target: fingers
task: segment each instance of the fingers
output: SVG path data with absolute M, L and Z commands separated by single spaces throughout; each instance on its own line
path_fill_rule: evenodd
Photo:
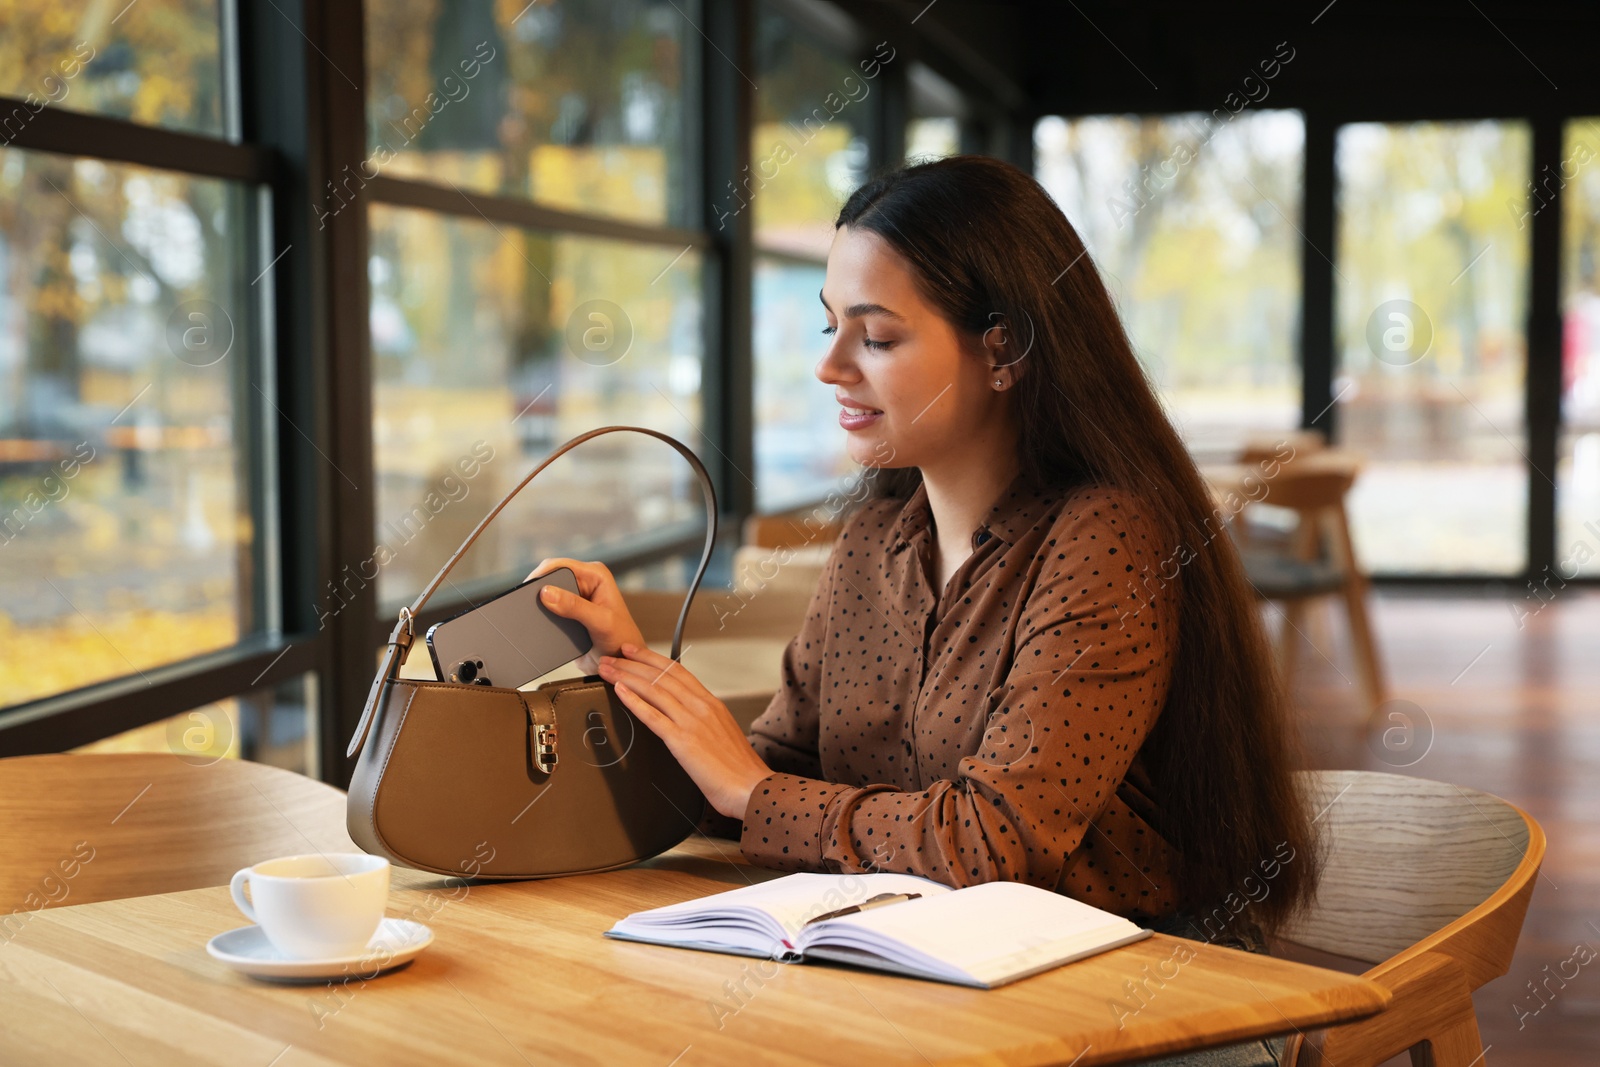
M 682 762 L 677 749 L 680 736 L 680 728 L 670 717 L 655 707 L 646 699 L 623 684 L 619 684 L 616 688 L 617 695 L 638 720 L 666 743 L 670 751 Z
M 576 596 L 568 591 L 552 586 L 546 586 L 540 590 L 540 601 L 553 612 L 563 617 L 573 619 L 583 624 L 592 633 L 604 628 L 600 625 L 604 622 L 602 610 L 581 596 Z
M 610 656 L 611 665 L 621 668 L 636 668 L 644 672 L 649 678 L 670 677 L 696 691 L 709 693 L 694 675 L 682 663 L 642 645 L 624 641 L 620 646 L 618 652 Z
M 634 676 L 620 677 L 613 675 L 611 680 L 619 692 L 619 698 L 629 694 L 637 701 L 648 704 L 651 710 L 676 726 L 689 721 L 690 715 L 684 704 L 673 694 L 660 685 Z M 631 709 L 635 703 L 628 703 Z
M 714 699 L 714 695 L 700 682 L 698 678 L 678 661 L 645 646 L 628 643 L 621 646 L 620 652 L 626 659 L 621 662 L 637 662 L 653 668 L 658 672 L 665 672 L 685 682 L 692 691 L 706 698 Z
M 566 557 L 551 557 L 541 562 L 539 569 L 545 572 L 563 567 L 573 570 L 580 595 L 592 599 L 599 593 L 616 587 L 615 579 L 606 565 L 598 561 L 582 561 Z
M 571 569 L 576 577 L 579 589 L 589 595 L 586 588 L 600 579 L 594 569 L 604 566 L 595 562 L 587 562 L 565 557 L 548 557 L 540 561 L 530 573 L 525 581 L 564 567 Z
M 662 707 L 664 711 L 676 718 L 687 712 L 689 708 L 702 702 L 704 698 L 686 684 L 687 675 L 680 669 L 665 671 L 649 665 L 606 657 L 599 668 L 602 677 L 617 684 L 624 684 Z

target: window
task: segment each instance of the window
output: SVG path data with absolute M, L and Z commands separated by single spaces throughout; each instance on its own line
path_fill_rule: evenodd
M 169 752 L 194 765 L 206 765 L 222 759 L 246 759 L 289 769 L 315 778 L 320 773 L 317 743 L 317 675 L 308 674 L 237 697 L 206 705 L 75 748 L 74 752 L 93 753 L 134 752 Z
M 245 191 L 235 184 L 158 170 L 0 148 L 0 412 L 0 661 L 5 704 L 21 703 L 230 646 L 271 622 L 272 605 L 259 601 L 252 583 L 260 559 L 257 532 L 264 517 L 252 502 L 258 462 L 249 428 L 260 425 L 267 395 L 256 369 L 254 289 L 244 259 Z
M 1229 460 L 1252 433 L 1276 432 L 1299 424 L 1298 324 L 1300 235 L 1298 231 L 1304 126 L 1296 111 L 1244 112 L 1218 127 L 1211 116 L 1045 118 L 1035 126 L 1037 176 L 1076 228 L 1110 288 L 1136 350 L 1193 454 L 1203 460 Z
M 756 438 L 758 497 L 761 511 L 775 512 L 804 505 L 822 497 L 855 467 L 846 456 L 833 388 L 817 380 L 814 371 L 823 354 L 826 340 L 819 334 L 826 321 L 818 297 L 827 273 L 823 265 L 789 262 L 770 256 L 757 259 L 754 282 L 755 303 L 754 342 L 758 363 L 756 406 Z
M 318 735 L 313 667 L 319 644 L 284 635 L 283 534 L 278 478 L 284 397 L 271 330 L 282 295 L 271 268 L 288 249 L 272 249 L 275 168 L 264 145 L 244 142 L 234 6 L 183 0 L 149 0 L 109 7 L 23 3 L 0 15 L 0 641 L 0 752 L 76 747 L 119 722 L 138 729 L 110 745 L 176 751 L 156 724 L 208 707 L 257 707 L 296 687 L 302 748 Z M 229 754 L 261 759 L 248 710 L 235 717 L 241 741 Z M 316 771 L 306 750 L 291 762 Z
M 880 64 L 859 68 L 839 58 L 843 50 L 822 43 L 770 4 L 757 4 L 756 78 L 762 90 L 756 94 L 756 122 L 751 141 L 755 240 L 759 249 L 825 261 L 833 233 L 833 218 L 848 195 L 865 179 L 868 149 L 862 130 L 867 118 L 864 103 Z
M 911 120 L 907 123 L 905 159 L 910 162 L 941 158 L 957 154 L 961 151 L 961 125 L 966 109 L 962 93 L 952 84 L 923 63 L 913 63 L 908 66 L 911 112 Z
M 129 6 L 61 4 L 46 0 L 7 6 L 0 40 L 0 96 L 12 98 L 0 112 L 0 143 L 10 143 L 46 106 L 102 115 L 221 138 L 234 130 L 230 102 L 235 93 L 221 46 L 225 19 L 231 18 L 230 5 L 203 0 L 146 0 Z
M 826 322 L 818 299 L 839 208 L 866 177 L 868 102 L 885 63 L 893 61 L 893 48 L 885 44 L 854 66 L 838 58 L 850 49 L 826 43 L 771 4 L 758 4 L 756 30 L 756 121 L 751 140 L 755 245 L 754 314 L 756 498 L 758 511 L 778 511 L 822 498 L 851 470 L 831 388 L 816 379 L 813 369 L 823 353 L 820 330 Z
M 367 5 L 370 170 L 486 193 L 531 199 L 547 206 L 650 223 L 681 222 L 686 202 L 686 168 L 692 153 L 687 116 L 685 35 L 694 35 L 695 5 L 623 0 L 591 0 L 553 4 L 458 4 L 427 0 L 413 5 Z
M 662 431 L 693 447 L 703 417 L 700 394 L 703 347 L 701 254 L 695 250 L 547 233 L 379 205 L 371 209 L 371 332 L 374 363 L 374 455 L 378 489 L 377 544 L 372 566 L 383 603 L 410 601 L 497 499 L 552 450 L 583 431 L 610 424 L 639 425 Z M 551 468 L 500 518 L 452 578 L 519 578 L 545 555 L 571 555 L 579 546 L 621 541 L 658 527 L 664 490 L 693 482 L 692 472 L 678 454 L 635 435 L 611 435 L 583 444 Z M 700 515 L 696 488 L 687 497 Z
M 1559 175 L 1545 184 L 1547 191 L 1560 187 L 1563 234 L 1562 258 L 1563 350 L 1562 428 L 1557 477 L 1558 518 L 1555 573 L 1562 579 L 1600 573 L 1600 161 L 1600 120 L 1590 119 L 1568 123 Z M 1529 200 L 1521 206 L 1524 211 L 1540 210 L 1545 205 Z
M 701 450 L 707 237 L 679 227 L 691 216 L 687 176 L 696 153 L 690 87 L 697 7 L 626 0 L 588 0 L 554 5 L 368 7 L 368 167 L 391 180 L 372 185 L 368 263 L 376 497 L 374 554 L 360 565 L 357 585 L 376 579 L 381 615 L 412 599 L 500 497 L 556 448 L 585 430 L 618 423 L 657 429 Z M 437 607 L 504 590 L 545 556 L 591 555 L 696 534 L 703 511 L 693 473 L 675 452 L 636 435 L 607 435 L 558 460 L 479 540 L 432 603 Z
M 946 157 L 960 153 L 960 129 L 958 120 L 949 116 L 912 119 L 907 125 L 907 142 L 906 158 L 908 162 L 917 162 Z
M 1530 167 L 1530 136 L 1522 122 L 1401 125 L 1353 124 L 1340 128 L 1337 144 L 1338 206 L 1336 268 L 1336 395 L 1340 443 L 1367 458 L 1348 505 L 1359 559 L 1373 572 L 1513 574 L 1526 566 L 1527 466 L 1523 411 L 1529 235 L 1506 205 L 1523 193 Z

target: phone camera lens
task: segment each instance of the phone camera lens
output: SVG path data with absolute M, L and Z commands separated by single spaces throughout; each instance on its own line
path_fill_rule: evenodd
M 476 680 L 478 672 L 478 664 L 472 660 L 463 660 L 456 664 L 453 673 L 453 680 L 462 683 L 471 683 Z

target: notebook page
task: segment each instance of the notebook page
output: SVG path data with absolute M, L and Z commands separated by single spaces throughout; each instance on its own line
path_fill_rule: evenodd
M 741 926 L 766 917 L 792 941 L 809 919 L 855 904 L 882 893 L 920 893 L 925 899 L 953 892 L 948 886 L 917 876 L 885 872 L 861 874 L 829 874 L 802 872 L 680 903 L 635 913 L 618 922 L 614 928 L 647 937 L 652 930 L 673 929 L 680 932 L 726 925 L 730 919 Z M 900 904 L 873 910 L 888 911 Z
M 985 982 L 997 981 L 1011 968 L 1035 968 L 1051 959 L 1061 960 L 1144 936 L 1148 933 L 1128 920 L 1060 894 L 1022 883 L 1001 881 L 974 885 L 945 895 L 893 905 L 827 921 L 810 929 L 798 948 L 834 941 L 934 971 L 925 964 L 932 960 Z

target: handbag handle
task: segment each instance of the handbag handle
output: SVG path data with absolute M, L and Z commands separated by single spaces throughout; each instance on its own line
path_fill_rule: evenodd
M 717 508 L 714 486 L 702 463 L 692 451 L 669 435 L 643 427 L 615 425 L 590 430 L 572 439 L 553 452 L 531 471 L 492 508 L 411 604 L 400 609 L 398 621 L 387 643 L 385 662 L 375 677 L 354 735 L 347 748 L 347 757 L 353 757 L 361 747 L 369 731 L 384 687 L 398 677 L 399 668 L 414 641 L 414 619 L 472 545 L 493 520 L 537 475 L 567 451 L 592 438 L 612 432 L 631 431 L 645 434 L 665 442 L 687 459 L 699 480 L 707 512 L 706 536 L 699 565 L 689 585 L 673 634 L 670 659 L 679 660 L 681 638 L 693 598 L 713 553 L 717 526 Z

